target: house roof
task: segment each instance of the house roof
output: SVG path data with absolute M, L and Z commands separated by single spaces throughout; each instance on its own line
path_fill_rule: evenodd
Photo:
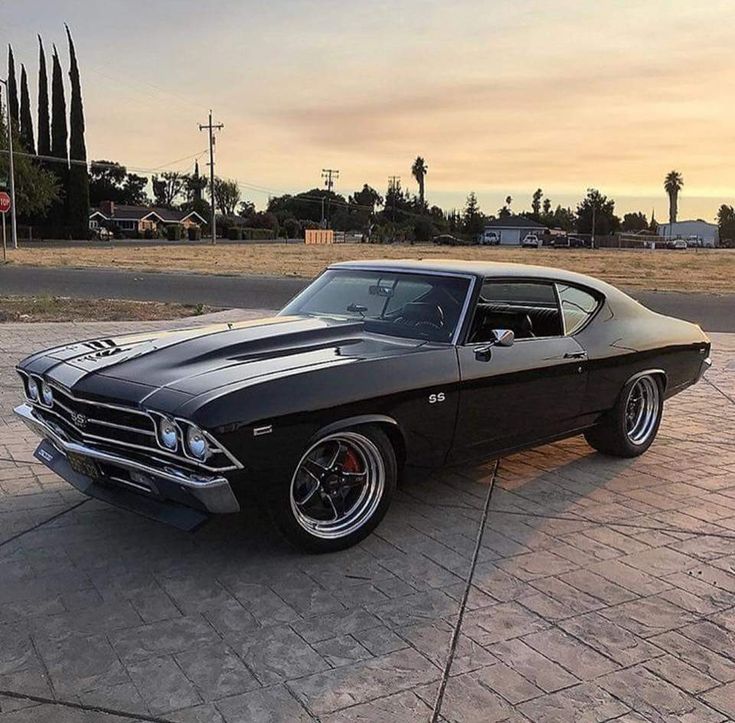
M 495 219 L 485 222 L 485 229 L 519 229 L 544 229 L 548 227 L 522 215 L 512 215 L 502 218 Z
M 203 223 L 207 223 L 205 219 L 195 211 L 187 212 L 178 210 L 155 207 L 138 206 L 115 204 L 112 215 L 105 214 L 101 209 L 95 209 L 90 213 L 90 217 L 99 216 L 107 220 L 126 221 L 139 221 L 151 217 L 156 217 L 159 221 L 172 223 L 173 222 L 181 222 L 190 217 L 195 217 Z

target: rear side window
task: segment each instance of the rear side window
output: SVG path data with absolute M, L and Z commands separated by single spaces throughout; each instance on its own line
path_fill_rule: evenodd
M 568 336 L 582 328 L 598 309 L 600 302 L 599 298 L 591 293 L 574 286 L 558 283 L 557 288 L 561 305 L 565 331 Z

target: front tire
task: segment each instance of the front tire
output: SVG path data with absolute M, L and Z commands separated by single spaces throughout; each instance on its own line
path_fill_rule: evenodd
M 626 384 L 614 408 L 595 426 L 584 433 L 585 438 L 590 445 L 598 451 L 608 455 L 626 458 L 639 456 L 649 448 L 655 438 L 661 421 L 663 409 L 663 390 L 661 381 L 658 375 L 645 374 Z
M 360 426 L 324 435 L 305 450 L 287 483 L 279 486 L 279 490 L 271 501 L 271 509 L 277 525 L 288 540 L 298 548 L 317 553 L 337 551 L 354 545 L 371 533 L 383 518 L 390 504 L 396 485 L 398 473 L 395 451 L 386 434 L 378 427 Z

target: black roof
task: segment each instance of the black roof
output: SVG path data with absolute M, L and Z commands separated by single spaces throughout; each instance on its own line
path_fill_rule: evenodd
M 608 297 L 614 297 L 638 305 L 632 298 L 612 285 L 590 276 L 553 267 L 524 264 L 438 258 L 429 260 L 403 259 L 385 259 L 341 262 L 330 265 L 329 268 L 351 268 L 419 273 L 458 274 L 483 278 L 506 277 L 565 282 L 590 288 Z
M 533 229 L 546 229 L 546 226 L 522 215 L 513 215 L 491 220 L 486 222 L 484 228 L 510 228 Z

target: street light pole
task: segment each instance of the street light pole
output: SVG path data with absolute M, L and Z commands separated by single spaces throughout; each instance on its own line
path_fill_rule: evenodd
M 18 249 L 17 232 L 16 206 L 14 167 L 14 154 L 13 149 L 12 126 L 9 103 L 7 80 L 0 79 L 0 82 L 5 86 L 6 94 L 6 118 L 8 142 L 10 187 L 11 205 L 11 230 L 12 244 L 14 249 Z

